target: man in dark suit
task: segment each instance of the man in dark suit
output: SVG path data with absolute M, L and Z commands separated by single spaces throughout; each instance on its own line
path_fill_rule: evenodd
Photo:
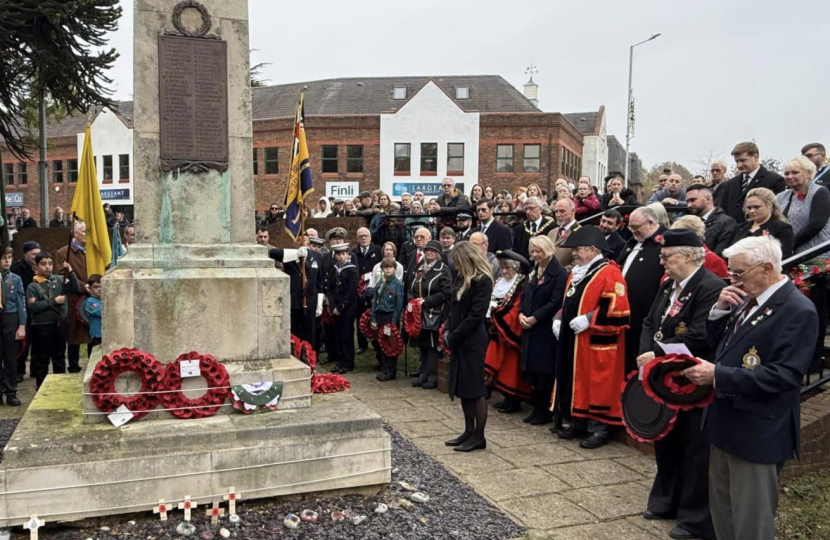
M 458 231 L 455 235 L 455 242 L 465 241 L 469 241 L 470 235 L 477 230 L 472 226 L 472 218 L 473 220 L 472 212 L 466 211 L 456 213 L 456 220 Z
M 539 235 L 546 235 L 551 231 L 556 228 L 556 220 L 542 215 L 542 201 L 536 197 L 527 197 L 522 205 L 525 212 L 525 219 L 523 223 L 518 224 L 514 230 L 513 239 L 513 251 L 519 253 L 524 257 L 529 259 L 529 241 L 531 237 Z
M 726 214 L 721 208 L 714 206 L 712 190 L 703 184 L 696 184 L 689 187 L 686 195 L 687 207 L 690 213 L 701 218 L 706 228 L 705 233 L 705 244 L 713 252 L 722 257 L 723 250 L 729 246 L 737 225 L 734 219 Z
M 477 216 L 479 223 L 478 232 L 484 233 L 488 239 L 488 252 L 493 253 L 510 249 L 512 248 L 512 234 L 509 228 L 495 219 L 493 215 L 495 208 L 495 202 L 490 199 L 484 198 L 478 201 L 476 207 Z
M 725 284 L 722 279 L 702 267 L 705 256 L 702 241 L 692 230 L 666 230 L 661 251 L 662 262 L 668 278 L 661 287 L 643 324 L 639 345 L 638 367 L 665 353 L 659 344 L 684 344 L 693 355 L 710 361 L 714 359 L 714 347 L 707 342 L 706 323 L 709 313 Z M 687 411 L 678 411 L 673 429 L 654 445 L 658 469 L 643 517 L 647 519 L 676 519 L 675 527 L 669 532 L 673 539 L 704 538 L 714 540 L 715 536 L 709 509 L 708 478 L 710 442 L 701 429 L 702 408 L 693 408 Z
M 658 223 L 656 214 L 649 207 L 641 207 L 634 210 L 629 217 L 629 227 L 632 237 L 618 256 L 617 261 L 627 282 L 630 307 L 630 325 L 626 333 L 625 345 L 626 351 L 626 373 L 636 368 L 636 359 L 639 354 L 639 343 L 643 321 L 649 312 L 660 285 L 664 270 L 660 262 L 660 253 L 661 245 L 658 238 L 666 229 Z
M 801 154 L 811 160 L 816 166 L 816 172 L 813 180 L 820 185 L 830 189 L 830 168 L 826 162 L 826 150 L 823 144 L 816 142 L 805 145 L 801 150 Z
M 781 272 L 782 252 L 778 241 L 768 236 L 744 238 L 725 251 L 729 264 L 731 284 L 723 289 L 707 320 L 707 334 L 712 346 L 717 346 L 716 364 L 705 362 L 680 373 L 698 385 L 715 385 L 715 400 L 704 415 L 704 426 L 711 442 L 709 477 L 710 508 L 717 538 L 721 540 L 774 540 L 779 473 L 785 461 L 797 456 L 799 448 L 800 389 L 813 354 L 818 332 L 818 316 L 812 303 Z
M 369 229 L 365 227 L 361 227 L 357 232 L 357 239 L 358 245 L 351 253 L 351 258 L 358 270 L 359 280 L 365 283 L 364 287 L 357 287 L 363 290 L 368 287 L 373 269 L 382 259 L 381 248 L 371 243 L 371 233 Z M 358 316 L 362 315 L 370 305 L 371 298 L 359 295 L 357 308 Z M 368 342 L 365 336 L 360 332 L 358 332 L 358 345 L 357 354 L 362 354 L 368 348 Z
M 288 249 L 272 248 L 268 250 L 269 257 L 281 263 L 285 272 L 290 278 L 290 317 L 291 333 L 304 341 L 309 342 L 314 348 L 316 341 L 316 318 L 322 314 L 324 290 L 324 278 L 321 267 L 321 258 L 320 254 L 303 246 L 296 249 Z M 300 264 L 305 264 L 306 285 L 304 290 L 302 284 L 302 269 Z
M 616 209 L 609 209 L 603 213 L 598 227 L 603 233 L 608 244 L 609 250 L 603 253 L 606 258 L 610 260 L 616 260 L 626 243 L 624 239 L 619 234 L 618 230 L 622 220 L 622 215 Z
M 773 171 L 767 170 L 764 166 L 760 165 L 759 150 L 756 144 L 752 142 L 742 142 L 735 146 L 732 152 L 739 174 L 728 181 L 724 185 L 719 191 L 719 200 L 717 204 L 731 217 L 739 224 L 746 220 L 743 206 L 748 190 L 761 187 L 769 189 L 777 194 L 786 188 L 784 178 Z

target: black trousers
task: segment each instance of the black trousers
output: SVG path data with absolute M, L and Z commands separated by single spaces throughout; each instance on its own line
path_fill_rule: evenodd
M 81 344 L 67 344 L 68 368 L 69 373 L 77 373 L 81 371 L 80 363 L 80 354 Z M 94 345 L 91 342 L 86 344 L 87 358 L 91 357 L 91 352 Z
M 531 398 L 531 402 L 535 410 L 548 412 L 550 408 L 551 399 L 555 378 L 555 374 L 529 372 L 524 375 L 526 380 L 532 387 Z
M 31 338 L 32 355 L 30 373 L 36 378 L 36 388 L 40 387 L 48 373 L 50 361 L 51 361 L 53 373 L 61 374 L 66 372 L 65 358 L 66 342 L 66 328 L 58 328 L 58 322 L 46 324 L 32 325 L 32 334 Z
M 368 348 L 369 341 L 367 339 L 362 333 L 358 332 L 357 335 L 357 342 L 358 348 L 364 349 Z M 370 308 L 370 302 L 359 298 L 358 303 L 358 316 L 363 314 L 366 310 Z M 377 347 L 376 341 L 372 344 Z
M 698 536 L 707 539 L 715 539 L 715 534 L 709 508 L 709 465 L 710 445 L 707 437 L 701 429 L 702 409 L 697 408 L 690 411 L 682 411 L 678 413 L 673 430 L 663 439 L 654 444 L 658 471 L 649 498 L 647 507 L 650 512 L 668 516 L 676 516 L 676 525 Z
M 421 364 L 420 369 L 421 373 L 418 380 L 423 384 L 427 383 L 436 384 L 437 382 L 437 369 L 440 352 L 435 347 L 419 347 Z
M 17 392 L 17 383 L 18 369 L 17 358 L 19 342 L 15 340 L 15 335 L 18 325 L 18 313 L 2 313 L 2 317 L 0 317 L 0 350 L 2 353 L 2 373 L 0 376 L 0 390 L 7 396 L 15 396 Z
M 21 343 L 17 357 L 17 373 L 19 377 L 23 377 L 26 372 L 26 363 L 29 357 L 31 345 L 31 313 L 27 316 L 29 317 L 26 328 L 26 338 Z
M 338 367 L 351 370 L 354 369 L 355 347 L 355 322 L 356 318 L 354 313 L 346 312 L 335 317 L 334 330 L 334 346 L 337 351 L 336 362 Z
M 388 373 L 392 376 L 396 376 L 397 370 L 397 363 L 398 357 L 391 357 L 384 354 L 377 340 L 373 340 L 372 343 L 375 350 L 375 356 L 381 370 Z M 394 322 L 392 321 L 393 313 L 378 312 L 376 313 L 377 325 L 379 327 L 387 323 Z
M 291 333 L 304 341 L 306 341 L 315 347 L 316 333 L 316 323 L 314 310 L 301 308 L 297 309 L 293 308 L 290 311 L 290 317 Z

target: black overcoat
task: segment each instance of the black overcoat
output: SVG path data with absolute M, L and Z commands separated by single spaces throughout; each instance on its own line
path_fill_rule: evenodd
M 552 330 L 552 320 L 562 306 L 568 273 L 554 256 L 546 268 L 541 280 L 537 277 L 535 267 L 531 272 L 524 289 L 520 312 L 527 317 L 536 316 L 537 322 L 532 328 L 523 330 L 522 337 L 521 370 L 527 373 L 554 375 L 555 371 L 557 342 Z
M 485 319 L 493 288 L 493 282 L 488 276 L 482 276 L 472 281 L 468 290 L 458 300 L 457 291 L 463 282 L 458 277 L 453 288 L 449 319 L 445 328 L 446 338 L 451 351 L 450 366 L 449 396 L 452 400 L 456 396 L 465 399 L 474 399 L 485 396 L 484 372 L 485 358 L 489 340 L 488 333 L 485 326 Z

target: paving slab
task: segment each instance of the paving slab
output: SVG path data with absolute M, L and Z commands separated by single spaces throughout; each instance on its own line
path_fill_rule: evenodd
M 633 516 L 625 518 L 627 522 L 636 526 L 650 533 L 662 538 L 668 537 L 669 531 L 675 526 L 675 519 L 663 520 L 647 520 L 641 516 Z
M 422 450 L 432 456 L 437 456 L 451 454 L 455 453 L 452 447 L 446 446 L 443 442 L 453 437 L 452 436 L 442 435 L 432 437 L 423 437 L 412 439 L 412 443 L 419 447 Z M 495 444 L 488 440 L 488 450 L 493 450 L 499 447 Z
M 641 455 L 639 451 L 616 441 L 612 441 L 602 447 L 594 449 L 585 449 L 579 446 L 579 440 L 564 440 L 557 437 L 556 440 L 565 447 L 577 453 L 586 459 L 613 459 L 636 455 Z
M 407 396 L 402 390 L 395 388 L 381 388 L 377 389 L 368 390 L 364 389 L 360 390 L 349 390 L 347 393 L 361 400 L 366 399 L 395 399 L 404 400 Z
M 455 409 L 461 412 L 460 400 L 456 399 L 453 403 L 446 394 L 433 391 L 425 391 L 421 389 L 412 389 L 412 392 L 405 392 L 407 396 L 406 400 L 414 406 L 440 406 Z
M 511 430 L 516 429 L 515 425 L 501 418 L 488 416 L 485 431 L 485 435 L 489 443 L 490 436 L 493 432 L 505 430 Z M 464 429 L 464 421 L 463 417 L 457 417 L 445 418 L 440 421 L 452 429 Z
M 631 482 L 643 479 L 643 476 L 620 464 L 610 460 L 584 460 L 579 462 L 556 464 L 542 467 L 545 471 L 562 480 L 574 488 L 580 488 L 603 485 Z
M 410 439 L 414 439 L 420 437 L 428 437 L 440 435 L 457 435 L 456 430 L 452 430 L 440 422 L 436 421 L 417 421 L 413 422 L 389 422 L 401 434 Z
M 464 476 L 473 474 L 502 471 L 515 468 L 512 464 L 496 455 L 489 450 L 465 453 L 457 452 L 450 454 L 438 456 L 437 459 L 460 476 Z
M 382 413 L 383 418 L 390 423 L 414 422 L 419 421 L 434 421 L 438 422 L 449 419 L 444 414 L 431 407 L 410 407 L 406 408 L 400 408 L 392 410 L 388 410 Z M 464 426 L 455 426 L 456 428 Z
M 518 467 L 525 467 L 546 465 L 558 463 L 573 462 L 575 461 L 580 462 L 584 460 L 579 455 L 555 443 L 528 445 L 520 448 L 505 448 L 495 449 L 494 453 Z
M 545 537 L 554 540 L 654 540 L 658 537 L 623 520 L 589 524 L 552 530 L 547 532 Z M 664 538 L 661 534 L 660 538 Z M 666 533 L 665 538 L 668 537 Z
M 487 435 L 488 440 L 493 439 L 499 446 L 507 448 L 534 445 L 534 444 L 555 443 L 558 439 L 545 429 L 535 429 L 531 426 L 524 425 L 523 427 L 509 430 L 498 431 Z
M 657 465 L 654 457 L 642 454 L 638 454 L 627 457 L 614 459 L 615 462 L 623 465 L 633 470 L 639 474 L 647 478 L 655 478 L 657 471 Z
M 636 482 L 621 484 L 591 487 L 565 492 L 561 495 L 600 518 L 604 520 L 641 514 L 645 509 L 649 491 Z
M 399 409 L 412 408 L 412 405 L 403 399 L 368 399 L 364 396 L 356 396 L 356 398 L 369 408 L 385 417 L 386 412 Z
M 540 496 L 512 499 L 500 502 L 500 506 L 509 512 L 529 528 L 547 530 L 554 528 L 593 522 L 596 518 L 591 514 L 568 500 L 559 494 L 549 494 Z
M 479 492 L 496 502 L 511 499 L 558 492 L 569 489 L 568 485 L 538 468 L 532 467 L 530 468 L 509 470 L 495 473 L 490 472 L 466 476 L 464 480 L 469 483 Z

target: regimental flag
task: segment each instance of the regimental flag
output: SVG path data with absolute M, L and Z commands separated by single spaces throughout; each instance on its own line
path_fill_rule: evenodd
M 307 144 L 304 128 L 304 94 L 301 93 L 295 118 L 291 159 L 291 165 L 284 205 L 285 205 L 285 228 L 288 234 L 295 240 L 300 234 L 304 225 L 304 220 L 302 216 L 303 199 L 314 191 Z
M 71 208 L 75 215 L 86 224 L 86 265 L 87 275 L 104 275 L 107 265 L 111 263 L 112 255 L 108 233 L 108 229 L 99 190 L 91 138 L 90 124 L 87 122 L 79 173 Z

